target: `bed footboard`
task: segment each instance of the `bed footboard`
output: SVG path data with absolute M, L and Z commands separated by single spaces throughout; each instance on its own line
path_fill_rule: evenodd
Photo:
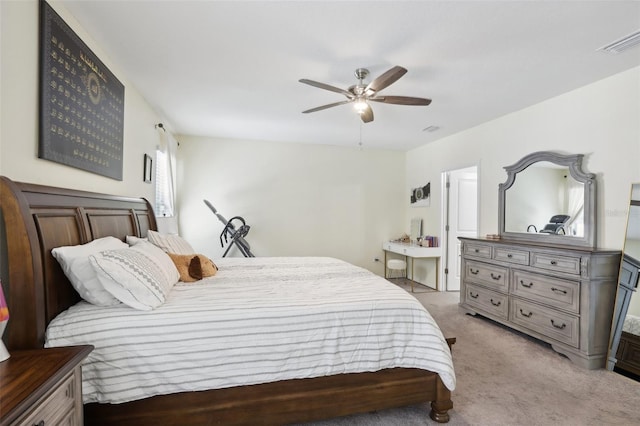
M 452 408 L 450 391 L 445 387 L 437 374 L 423 370 L 396 368 L 376 372 L 338 375 L 306 379 L 297 379 L 264 384 L 198 392 L 191 392 L 154 397 L 122 404 L 99 404 L 95 403 L 84 405 L 85 424 L 98 425 L 134 425 L 161 424 L 167 426 L 183 425 L 186 418 L 190 425 L 279 425 L 311 421 L 410 405 L 432 401 L 431 419 L 445 424 L 449 419 L 448 410 Z

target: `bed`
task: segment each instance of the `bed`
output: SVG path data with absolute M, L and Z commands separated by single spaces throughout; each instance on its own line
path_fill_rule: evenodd
M 16 182 L 1 176 L 0 185 L 3 223 L 3 281 L 11 315 L 4 339 L 9 350 L 43 348 L 48 325 L 56 318 L 83 303 L 50 251 L 56 247 L 82 244 L 107 236 L 114 236 L 124 241 L 127 236 L 144 237 L 148 231 L 157 229 L 153 210 L 146 199 L 108 195 Z M 451 378 L 419 367 L 391 367 L 373 371 L 332 373 L 325 375 L 285 379 L 260 383 L 229 385 L 217 389 L 177 391 L 119 403 L 89 402 L 84 407 L 85 423 L 90 424 L 218 424 L 283 424 L 301 422 L 427 402 L 431 402 L 429 416 L 435 421 L 444 423 L 449 420 L 448 412 L 453 406 L 451 399 Z M 234 261 L 220 267 L 231 268 Z M 319 259 L 330 263 L 335 260 Z

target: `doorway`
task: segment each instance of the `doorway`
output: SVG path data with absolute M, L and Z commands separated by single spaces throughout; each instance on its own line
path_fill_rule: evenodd
M 441 270 L 444 283 L 442 288 L 447 291 L 460 291 L 461 261 L 461 245 L 458 237 L 478 237 L 478 202 L 477 165 L 466 168 L 442 172 L 442 231 L 443 239 Z

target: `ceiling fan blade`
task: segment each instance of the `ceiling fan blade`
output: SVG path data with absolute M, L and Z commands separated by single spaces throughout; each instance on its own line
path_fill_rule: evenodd
M 407 105 L 415 105 L 419 106 L 424 105 L 428 105 L 432 102 L 431 99 L 423 98 L 412 97 L 400 96 L 383 96 L 370 98 L 367 100 L 378 102 L 386 103 L 390 104 Z
M 352 100 L 346 100 L 338 102 L 337 102 L 321 106 L 307 110 L 303 111 L 303 113 L 309 113 L 318 111 L 326 109 L 340 105 L 352 102 Z
M 365 123 L 367 123 L 373 121 L 374 117 L 373 115 L 373 111 L 369 105 L 367 105 L 365 109 L 360 113 L 361 120 Z
M 307 79 L 300 79 L 299 82 L 323 89 L 342 94 L 346 96 L 351 99 L 354 95 L 350 92 L 346 90 L 337 87 Z
M 404 75 L 408 70 L 404 68 L 399 66 L 395 66 L 390 69 L 375 79 L 366 87 L 365 91 L 371 90 L 375 92 L 379 91 L 387 87 L 395 82 Z

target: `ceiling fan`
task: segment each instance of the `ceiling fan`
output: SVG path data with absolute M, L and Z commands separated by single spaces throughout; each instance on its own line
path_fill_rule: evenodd
M 392 96 L 380 95 L 377 93 L 394 83 L 406 73 L 408 70 L 400 66 L 394 66 L 368 84 L 364 84 L 364 80 L 369 74 L 369 70 L 362 68 L 355 69 L 355 75 L 359 82 L 345 90 L 337 87 L 307 79 L 300 79 L 299 82 L 323 89 L 342 94 L 348 99 L 342 101 L 329 104 L 303 111 L 303 113 L 310 113 L 349 103 L 353 103 L 363 122 L 366 123 L 373 121 L 373 111 L 369 105 L 369 101 L 401 105 L 410 105 L 425 106 L 431 104 L 431 99 L 401 96 Z

